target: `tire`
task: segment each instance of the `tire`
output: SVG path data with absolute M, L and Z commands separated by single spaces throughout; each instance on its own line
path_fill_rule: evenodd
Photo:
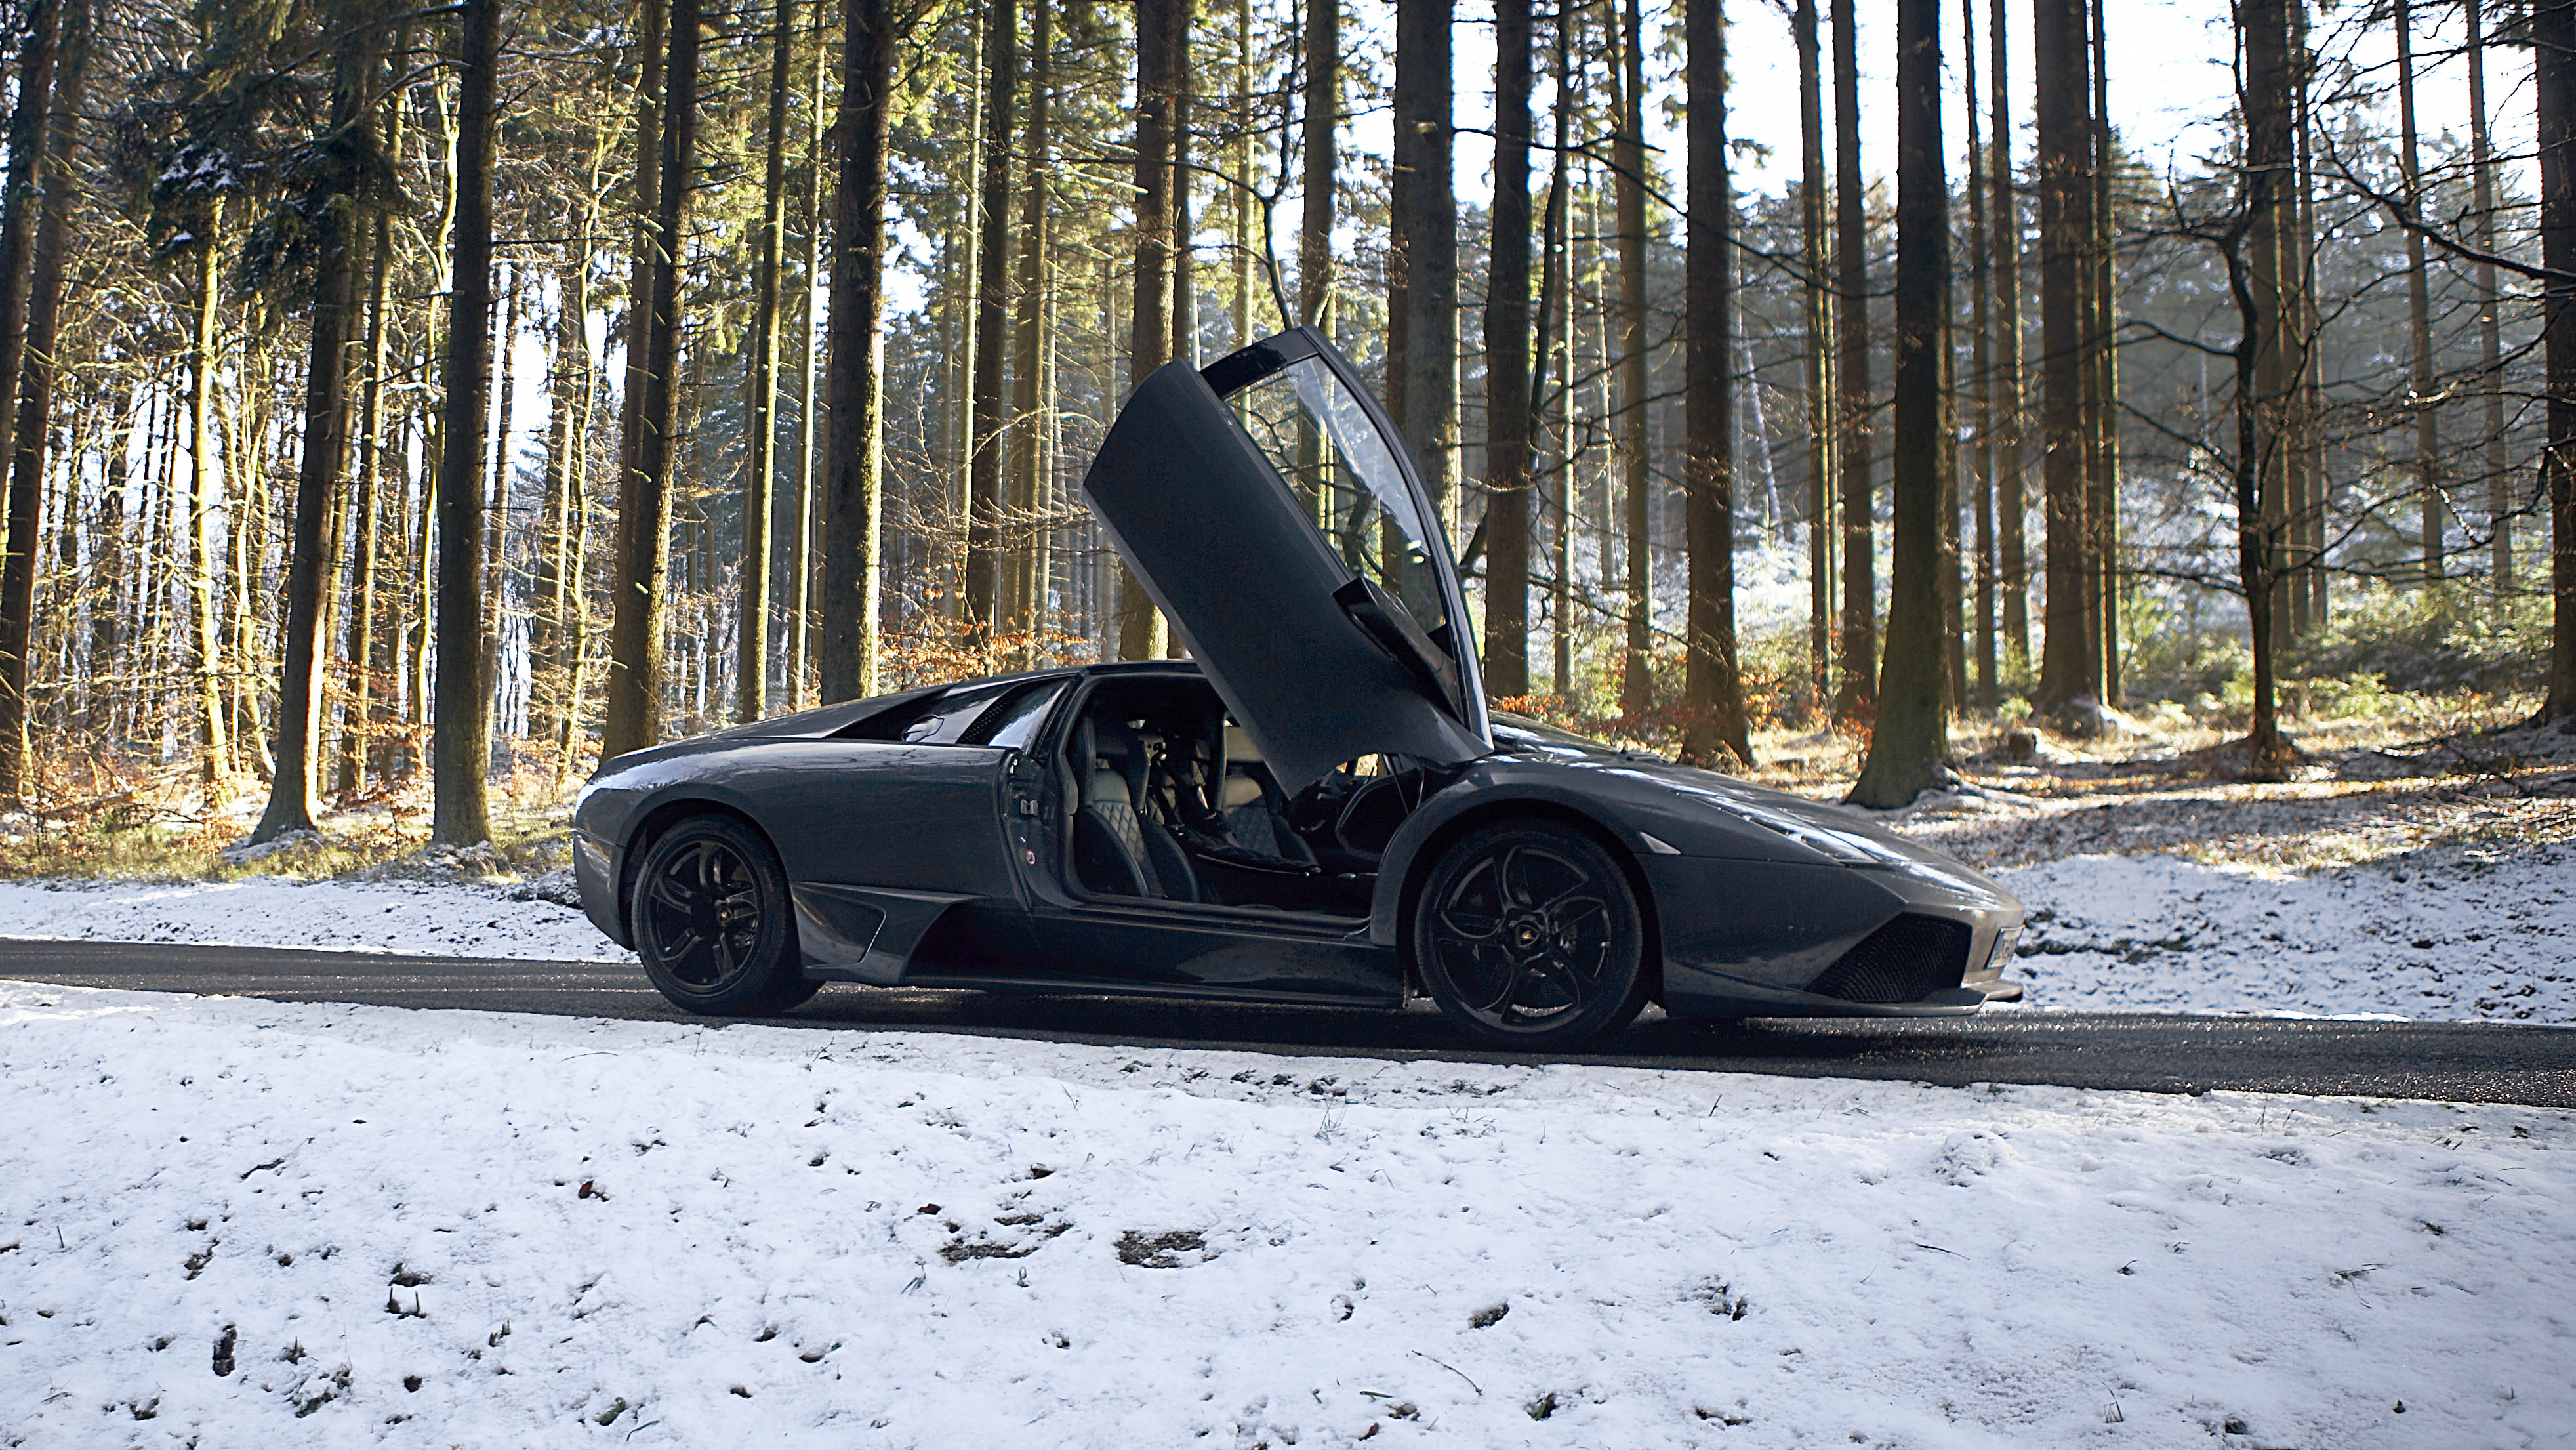
M 1542 821 L 1517 820 L 1480 828 L 1452 844 L 1432 867 L 1412 904 L 1410 942 L 1414 970 L 1443 1013 L 1482 1045 L 1510 1049 L 1559 1049 L 1601 1040 L 1623 1030 L 1643 1007 L 1649 989 L 1643 910 L 1626 873 L 1609 849 L 1577 829 Z
M 636 948 L 656 989 L 681 1010 L 704 1015 L 771 1015 L 807 1001 L 817 985 L 802 977 L 784 871 L 766 841 L 736 817 L 708 814 L 685 818 L 654 840 L 636 871 L 629 901 L 629 919 Z

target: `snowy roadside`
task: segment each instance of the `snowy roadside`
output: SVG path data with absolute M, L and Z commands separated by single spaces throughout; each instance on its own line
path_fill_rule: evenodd
M 2462 847 L 2438 847 L 2389 862 L 2280 875 L 2206 865 L 2171 855 L 2085 855 L 1995 872 L 2033 911 L 2012 972 L 2028 981 L 2027 1008 L 2193 1012 L 2270 1011 L 2314 1015 L 2379 1015 L 2424 1019 L 2576 1023 L 2576 846 L 2493 853 Z
M 0 937 L 183 943 L 543 960 L 632 962 L 636 958 L 606 939 L 577 907 L 526 890 L 429 880 L 303 881 L 274 877 L 252 877 L 236 881 L 145 884 L 79 880 L 0 882 Z
M 822 1043 L 807 1033 L 0 986 L 0 1442 L 11 1444 L 1057 1444 L 1787 1445 L 1796 1443 L 2462 1446 L 2550 1443 L 2576 1421 L 2576 1265 L 2565 1253 L 2564 1207 L 2576 1193 L 2576 1115 L 2550 1110 L 2214 1094 L 2200 1099 L 2027 1087 L 1964 1090 L 1616 1069 L 1306 1060 L 901 1034 Z
M 2024 1009 L 2251 1012 L 2576 1024 L 2576 846 L 2495 854 L 2444 846 L 2396 862 L 2285 876 L 2210 866 L 2172 856 L 2085 855 L 1995 872 L 2034 912 L 2014 973 L 2030 983 Z M 411 880 L 298 882 L 260 877 L 229 883 L 0 883 L 0 936 L 194 943 L 531 959 L 632 962 L 573 906 L 521 889 Z

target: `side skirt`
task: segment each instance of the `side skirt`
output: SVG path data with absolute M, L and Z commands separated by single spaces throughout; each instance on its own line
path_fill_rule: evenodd
M 975 896 L 817 883 L 795 883 L 790 886 L 805 977 L 891 986 L 904 982 L 904 969 L 920 942 L 950 909 Z

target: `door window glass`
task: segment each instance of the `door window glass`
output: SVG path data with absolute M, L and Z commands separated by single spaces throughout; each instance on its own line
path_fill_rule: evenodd
M 1442 627 L 1449 623 L 1428 547 L 1437 534 L 1421 512 L 1389 446 L 1362 405 L 1323 358 L 1310 355 L 1234 392 L 1228 399 L 1251 436 L 1299 496 L 1320 529 L 1355 575 L 1370 579 L 1403 603 L 1422 629 L 1456 653 Z

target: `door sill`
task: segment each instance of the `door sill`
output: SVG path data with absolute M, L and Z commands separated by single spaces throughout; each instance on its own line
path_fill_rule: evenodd
M 1399 1010 L 1404 1004 L 1402 997 L 1226 987 L 1202 984 L 1158 983 L 1110 978 L 953 973 L 909 974 L 900 985 L 905 988 L 984 990 L 1090 996 L 1104 995 L 1177 998 L 1262 1004 Z

